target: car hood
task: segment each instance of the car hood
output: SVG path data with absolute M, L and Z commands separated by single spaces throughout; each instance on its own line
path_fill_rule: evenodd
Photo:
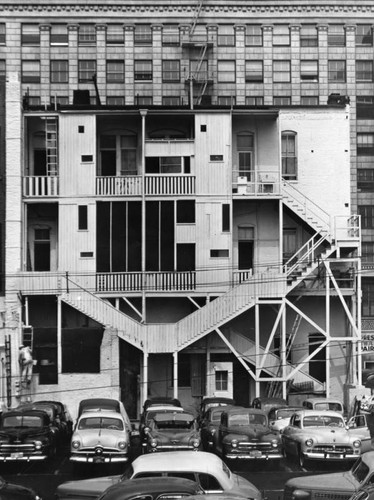
M 262 494 L 254 485 L 244 478 L 232 472 L 233 487 L 230 491 L 230 494 L 235 494 L 246 497 L 247 499 L 262 500 Z
M 311 490 L 330 491 L 333 489 L 335 493 L 336 491 L 353 492 L 359 488 L 360 484 L 354 477 L 350 471 L 344 472 L 332 473 L 309 476 L 293 478 L 286 482 L 286 488 L 299 489 L 308 491 Z
M 74 434 L 72 441 L 77 440 L 81 441 L 83 447 L 92 446 L 99 444 L 101 444 L 104 446 L 111 446 L 116 447 L 119 441 L 128 441 L 127 434 L 125 431 L 121 431 L 105 429 L 92 430 L 80 431 Z
M 163 441 L 188 441 L 192 438 L 198 437 L 198 433 L 195 431 L 185 431 L 165 430 L 160 431 L 153 431 L 149 436 Z
M 39 436 L 47 434 L 50 430 L 46 428 L 34 427 L 30 427 L 28 428 L 10 428 L 6 430 L 0 430 L 0 437 L 9 439 L 10 442 L 17 440 L 23 441 L 26 438 Z
M 341 441 L 345 442 L 349 441 L 351 437 L 349 433 L 346 429 L 332 428 L 325 427 L 327 428 L 308 428 L 304 429 L 303 436 L 307 437 L 311 437 L 317 442 L 341 442 Z
M 60 484 L 56 490 L 56 496 L 58 500 L 69 499 L 75 496 L 81 496 L 88 499 L 95 499 L 104 491 L 111 486 L 118 483 L 121 479 L 121 475 L 117 475 L 113 476 L 107 476 L 82 480 L 70 481 Z
M 259 425 L 251 425 L 249 426 L 233 426 L 228 429 L 229 434 L 237 434 L 245 436 L 252 438 L 259 439 L 265 436 L 271 439 L 272 437 L 277 438 L 277 437 L 267 426 Z

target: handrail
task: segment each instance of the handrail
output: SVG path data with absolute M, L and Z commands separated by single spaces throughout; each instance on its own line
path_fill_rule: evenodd
M 314 261 L 315 257 L 314 252 L 323 242 L 327 240 L 328 235 L 323 235 L 320 233 L 316 233 L 288 260 L 283 266 L 283 272 L 288 276 L 296 269 L 306 263 L 304 262 L 310 263 Z

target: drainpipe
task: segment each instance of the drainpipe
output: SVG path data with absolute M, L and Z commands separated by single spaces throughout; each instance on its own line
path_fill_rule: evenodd
M 141 230 L 141 236 L 142 240 L 141 245 L 141 260 L 142 282 L 142 322 L 144 323 L 146 320 L 146 312 L 145 289 L 146 285 L 145 272 L 145 267 L 146 256 L 145 252 L 146 246 L 146 233 L 145 228 L 146 220 L 145 207 L 146 209 L 145 200 L 145 120 L 147 113 L 147 109 L 141 109 L 140 113 L 142 121 L 142 149 L 141 166 L 142 188 L 142 201 Z
M 173 376 L 173 396 L 174 398 L 178 398 L 178 351 L 175 351 L 173 354 L 174 371 Z

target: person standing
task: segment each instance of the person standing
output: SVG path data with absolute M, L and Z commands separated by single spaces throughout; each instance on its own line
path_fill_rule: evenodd
M 19 362 L 21 373 L 21 382 L 25 383 L 25 384 L 29 385 L 31 384 L 33 365 L 33 360 L 31 350 L 28 346 L 21 345 L 19 348 Z

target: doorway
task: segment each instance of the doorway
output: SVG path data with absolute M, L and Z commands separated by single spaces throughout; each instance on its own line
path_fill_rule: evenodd
M 238 226 L 238 270 L 249 270 L 253 268 L 254 241 L 254 227 L 242 227 Z
M 35 229 L 34 236 L 34 271 L 50 271 L 50 255 L 51 251 L 50 234 L 50 228 L 45 228 L 43 229 Z

